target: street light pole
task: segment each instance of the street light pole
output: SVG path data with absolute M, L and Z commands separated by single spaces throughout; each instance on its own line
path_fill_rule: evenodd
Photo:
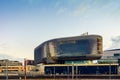
M 26 57 L 24 60 L 24 80 L 26 80 Z
M 6 80 L 8 80 L 8 60 L 6 58 Z

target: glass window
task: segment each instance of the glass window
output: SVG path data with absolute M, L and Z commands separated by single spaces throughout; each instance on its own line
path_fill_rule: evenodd
M 114 55 L 115 57 L 120 56 L 120 53 L 115 53 Z
M 82 40 L 78 40 L 72 41 L 62 42 L 58 43 L 57 49 L 57 53 L 58 52 L 60 56 L 73 56 L 74 53 L 74 56 L 78 56 L 86 54 L 90 54 L 91 50 L 91 45 L 92 47 L 93 43 L 90 39 L 88 40 L 89 39 L 84 39 Z

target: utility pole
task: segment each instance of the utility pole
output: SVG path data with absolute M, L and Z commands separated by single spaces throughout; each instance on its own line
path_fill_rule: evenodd
M 6 58 L 6 80 L 8 80 L 8 60 Z
M 24 80 L 26 80 L 26 58 L 24 58 Z

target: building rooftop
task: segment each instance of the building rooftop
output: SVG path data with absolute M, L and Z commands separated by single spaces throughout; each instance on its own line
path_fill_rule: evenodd
M 107 51 L 113 51 L 120 50 L 120 49 L 112 49 L 108 50 L 104 50 Z

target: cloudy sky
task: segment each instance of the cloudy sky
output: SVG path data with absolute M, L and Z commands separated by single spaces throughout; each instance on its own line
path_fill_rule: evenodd
M 120 40 L 120 0 L 0 0 L 0 59 L 5 57 L 5 55 L 16 58 L 25 58 L 34 59 L 34 48 L 36 47 L 43 42 L 50 39 L 62 37 L 77 36 L 81 35 L 83 33 L 87 32 L 90 34 L 97 34 L 103 36 L 103 50 L 115 48 L 120 48 L 120 44 L 119 46 Z

